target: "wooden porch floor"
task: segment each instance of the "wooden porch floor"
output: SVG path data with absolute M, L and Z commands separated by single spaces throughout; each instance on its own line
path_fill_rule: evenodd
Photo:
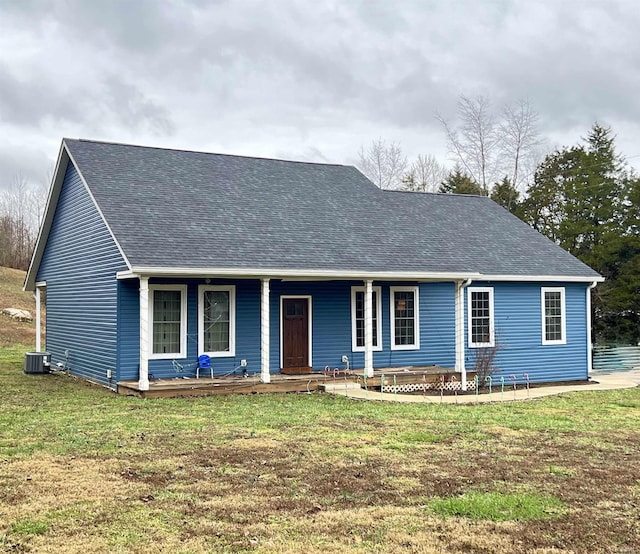
M 261 383 L 259 374 L 253 374 L 245 378 L 241 376 L 214 377 L 161 379 L 151 380 L 148 391 L 139 391 L 137 380 L 121 381 L 116 384 L 118 394 L 149 398 L 233 394 L 277 393 L 292 392 L 311 392 L 321 390 L 321 385 L 345 382 L 353 382 L 374 389 L 380 389 L 384 381 L 384 385 L 401 385 L 421 383 L 441 383 L 444 376 L 445 382 L 460 381 L 460 374 L 453 369 L 436 366 L 413 366 L 409 367 L 375 369 L 373 377 L 365 379 L 363 370 L 359 369 L 348 371 L 330 372 L 316 371 L 307 374 L 295 375 L 272 374 L 270 384 Z M 473 379 L 474 374 L 467 371 L 467 380 Z

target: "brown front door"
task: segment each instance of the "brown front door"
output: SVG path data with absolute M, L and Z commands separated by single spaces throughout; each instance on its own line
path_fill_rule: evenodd
M 307 298 L 283 298 L 283 368 L 304 368 L 309 367 L 309 330 L 308 319 L 309 307 Z

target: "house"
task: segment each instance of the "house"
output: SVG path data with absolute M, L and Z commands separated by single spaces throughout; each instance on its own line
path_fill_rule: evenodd
M 136 380 L 140 391 L 148 390 L 150 380 L 176 376 L 177 368 L 194 368 L 199 354 L 209 354 L 216 374 L 226 374 L 241 366 L 268 384 L 275 373 L 340 366 L 343 355 L 370 376 L 374 369 L 434 365 L 455 369 L 466 387 L 466 374 L 480 352 L 494 348 L 497 372 L 541 382 L 587 379 L 590 367 L 590 291 L 603 277 L 485 197 L 381 191 L 354 167 L 183 151 L 82 140 L 63 139 L 42 225 L 24 289 L 35 292 L 40 323 L 40 299 L 46 290 L 46 348 L 53 362 L 84 378 L 115 388 L 119 381 Z

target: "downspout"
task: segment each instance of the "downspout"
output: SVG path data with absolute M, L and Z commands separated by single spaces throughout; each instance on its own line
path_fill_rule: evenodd
M 456 282 L 454 309 L 455 313 L 455 368 L 461 377 L 461 387 L 463 391 L 467 391 L 467 379 L 465 363 L 464 330 L 464 289 L 472 283 L 472 279 L 469 278 L 463 281 Z
M 593 347 L 591 338 L 592 334 L 591 327 L 592 327 L 591 304 L 591 292 L 597 284 L 597 281 L 593 281 L 586 289 L 586 319 L 587 361 L 588 377 L 590 376 L 593 370 Z

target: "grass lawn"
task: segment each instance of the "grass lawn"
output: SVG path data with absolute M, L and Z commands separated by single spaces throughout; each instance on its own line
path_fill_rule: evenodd
M 640 389 L 605 392 L 584 392 L 536 401 L 475 406 L 359 402 L 323 394 L 267 395 L 145 400 L 117 396 L 107 390 L 64 375 L 25 375 L 21 373 L 23 346 L 0 350 L 0 552 L 193 552 L 370 552 L 525 553 L 640 552 Z

